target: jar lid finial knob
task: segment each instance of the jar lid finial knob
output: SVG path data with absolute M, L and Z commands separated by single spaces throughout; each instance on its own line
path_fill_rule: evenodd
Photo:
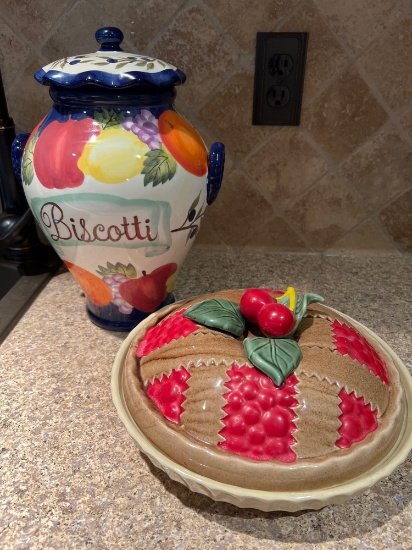
M 100 51 L 123 51 L 119 44 L 123 41 L 124 36 L 122 31 L 118 28 L 114 27 L 104 27 L 97 30 L 95 34 L 95 38 L 100 45 Z

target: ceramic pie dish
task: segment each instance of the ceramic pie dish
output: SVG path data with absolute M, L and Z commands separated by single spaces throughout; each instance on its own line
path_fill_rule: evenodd
M 202 312 L 208 304 L 220 307 L 239 303 L 245 291 L 235 290 L 205 296 L 167 307 L 148 318 L 132 331 L 117 353 L 112 376 L 112 394 L 119 416 L 140 450 L 173 479 L 216 500 L 265 511 L 315 509 L 356 496 L 390 473 L 403 462 L 412 446 L 411 425 L 412 385 L 409 373 L 395 353 L 375 334 L 349 317 L 323 305 L 311 304 L 299 311 L 302 300 L 277 295 L 273 300 L 287 305 L 298 317 L 295 329 L 283 339 L 269 338 L 247 322 L 242 334 L 234 336 L 198 314 L 199 305 Z M 277 379 L 282 362 L 262 372 L 256 349 L 265 350 L 269 343 L 277 358 L 281 357 L 291 340 L 301 357 L 289 371 L 286 367 L 283 379 Z

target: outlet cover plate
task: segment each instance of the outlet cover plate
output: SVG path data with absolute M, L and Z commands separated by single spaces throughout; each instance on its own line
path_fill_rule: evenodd
M 257 32 L 253 110 L 253 125 L 299 125 L 301 109 L 308 34 L 303 32 L 289 33 L 271 33 Z

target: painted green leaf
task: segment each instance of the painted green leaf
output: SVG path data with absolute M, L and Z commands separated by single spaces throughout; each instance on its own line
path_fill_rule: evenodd
M 104 276 L 108 276 L 116 274 L 121 274 L 126 276 L 130 279 L 137 278 L 137 273 L 135 268 L 130 262 L 127 266 L 119 262 L 115 265 L 107 261 L 107 268 L 99 265 L 96 271 L 99 275 Z
M 111 109 L 102 109 L 102 111 L 95 111 L 94 116 L 95 120 L 101 125 L 103 130 L 107 128 L 116 126 L 120 125 L 122 121 L 123 115 Z
M 197 303 L 190 308 L 182 315 L 202 325 L 227 332 L 239 337 L 245 330 L 245 321 L 243 316 L 240 311 L 240 307 L 236 303 L 222 299 L 211 299 Z
M 200 192 L 197 197 L 192 203 L 188 210 L 188 212 L 189 212 L 194 209 L 195 209 L 199 202 L 201 194 L 201 192 Z
M 147 69 L 152 69 L 154 68 L 154 64 L 153 62 L 149 62 L 148 64 L 147 62 Z
M 277 339 L 258 337 L 249 337 L 244 340 L 244 348 L 247 356 L 253 365 L 265 374 L 270 377 L 277 386 L 280 386 L 287 377 L 296 369 L 300 362 L 302 357 L 301 351 L 296 341 L 289 339 Z
M 177 166 L 175 159 L 166 151 L 163 149 L 155 149 L 146 153 L 146 159 L 144 162 L 142 173 L 145 175 L 144 180 L 144 187 L 152 183 L 154 187 L 167 181 L 172 179 L 176 172 Z
M 116 69 L 119 69 L 129 64 L 130 62 L 131 61 L 127 61 L 123 62 L 116 64 Z
M 200 209 L 198 211 L 194 220 L 193 219 L 193 223 L 195 222 L 204 215 L 206 207 L 204 208 L 203 209 L 203 204 Z
M 189 232 L 188 233 L 186 240 L 186 244 L 197 235 L 199 228 L 200 227 L 196 225 L 196 226 L 191 227 Z
M 34 165 L 33 158 L 34 148 L 38 138 L 38 134 L 35 134 L 30 140 L 24 152 L 22 162 L 22 180 L 25 185 L 31 185 L 34 175 Z

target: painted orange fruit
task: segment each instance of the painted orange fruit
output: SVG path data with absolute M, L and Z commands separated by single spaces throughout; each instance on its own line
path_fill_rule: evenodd
M 202 176 L 206 174 L 207 170 L 207 150 L 201 138 L 194 128 L 184 119 L 174 111 L 170 110 L 166 110 L 160 116 L 158 122 L 159 133 L 164 145 L 179 164 L 190 173 L 197 176 Z
M 88 299 L 94 304 L 98 306 L 104 306 L 109 304 L 112 300 L 112 292 L 109 286 L 99 278 L 99 277 L 88 271 L 67 261 L 63 261 L 79 284 Z

